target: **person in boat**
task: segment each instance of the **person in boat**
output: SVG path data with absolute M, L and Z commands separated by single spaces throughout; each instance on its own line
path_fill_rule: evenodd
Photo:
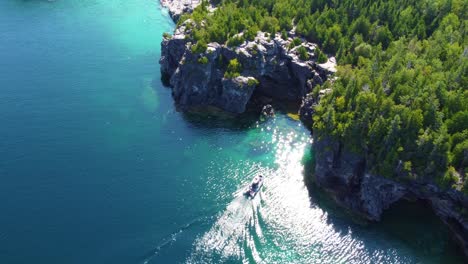
M 251 185 L 251 190 L 257 190 L 258 187 L 261 180 L 263 176 L 261 174 L 260 176 L 256 176 L 253 181 Z

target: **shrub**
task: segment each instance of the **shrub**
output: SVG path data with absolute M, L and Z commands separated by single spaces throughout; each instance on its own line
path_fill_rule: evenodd
M 202 57 L 197 60 L 199 62 L 197 63 L 203 64 L 207 64 L 208 62 L 208 58 L 204 56 Z
M 281 36 L 283 40 L 287 40 L 288 38 L 288 36 L 286 30 L 282 30 L 281 32 Z
M 245 40 L 243 36 L 237 36 L 230 38 L 227 42 L 227 46 L 230 47 L 236 47 L 242 44 Z
M 372 46 L 366 43 L 362 43 L 355 48 L 356 55 L 361 56 L 365 58 L 371 58 Z
M 307 50 L 304 46 L 300 46 L 297 51 L 298 51 L 299 55 L 299 58 L 304 61 L 305 61 L 309 59 L 309 55 Z
M 257 35 L 257 33 L 259 30 L 260 29 L 256 26 L 253 26 L 248 29 L 248 30 L 244 32 L 244 36 L 246 40 L 251 41 L 253 41 Z
M 328 61 L 328 57 L 317 47 L 316 50 L 317 58 L 317 62 L 320 63 L 324 63 Z
M 450 166 L 449 168 L 444 175 L 438 182 L 440 187 L 445 188 L 449 188 L 458 181 L 457 173 L 456 172 L 455 168 Z
M 225 78 L 234 78 L 240 76 L 241 68 L 242 68 L 240 63 L 239 63 L 237 59 L 231 59 L 229 63 L 227 69 L 227 70 L 224 75 Z
M 207 48 L 207 44 L 202 40 L 198 41 L 195 45 L 192 45 L 191 49 L 192 53 L 201 53 L 205 52 Z
M 257 79 L 253 78 L 249 78 L 247 84 L 250 86 L 256 86 L 260 83 L 259 82 Z
M 292 49 L 297 46 L 301 45 L 302 42 L 301 39 L 300 39 L 296 37 L 297 38 L 294 38 L 292 42 L 289 45 L 289 49 Z

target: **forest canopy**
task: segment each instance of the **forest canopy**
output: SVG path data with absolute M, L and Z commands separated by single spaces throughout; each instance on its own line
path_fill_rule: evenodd
M 350 149 L 365 156 L 369 172 L 388 177 L 404 176 L 408 180 L 421 179 L 434 181 L 444 188 L 456 187 L 468 193 L 468 17 L 468 0 L 408 0 L 404 1 L 336 0 L 226 0 L 215 2 L 217 8 L 212 12 L 208 12 L 208 5 L 205 1 L 190 14 L 183 15 L 180 22 L 190 18 L 195 22 L 191 37 L 198 44 L 194 50 L 202 52 L 208 42 L 226 43 L 230 46 L 236 46 L 246 40 L 253 40 L 259 30 L 274 36 L 279 32 L 284 38 L 290 30 L 294 29 L 297 35 L 307 40 L 318 44 L 323 52 L 335 56 L 339 65 L 336 79 L 314 89 L 316 96 L 321 89 L 332 88 L 332 92 L 324 96 L 314 110 L 312 131 L 318 136 L 332 136 Z

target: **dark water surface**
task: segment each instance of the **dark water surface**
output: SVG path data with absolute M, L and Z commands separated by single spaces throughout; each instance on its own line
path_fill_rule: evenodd
M 307 131 L 297 122 L 283 114 L 268 122 L 239 125 L 213 119 L 188 117 L 176 112 L 168 89 L 161 86 L 158 62 L 162 32 L 173 29 L 173 24 L 155 0 L 68 0 L 50 1 L 2 0 L 0 7 L 0 180 L 0 263 L 211 263 L 215 262 L 282 263 L 462 263 L 461 258 L 457 255 L 446 231 L 430 213 L 403 204 L 388 212 L 383 223 L 365 226 L 357 224 L 325 198 L 312 192 L 312 200 L 303 183 L 303 164 L 309 157 L 310 142 Z M 237 194 L 253 176 L 261 173 L 267 176 L 263 192 L 253 202 L 244 199 Z

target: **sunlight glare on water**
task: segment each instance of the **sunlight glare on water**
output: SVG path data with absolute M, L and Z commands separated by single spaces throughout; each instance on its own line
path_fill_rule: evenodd
M 366 262 L 405 263 L 409 260 L 397 253 L 394 248 L 386 246 L 383 240 L 376 240 L 377 246 L 374 250 L 353 234 L 353 225 L 342 225 L 332 219 L 328 212 L 313 202 L 303 181 L 304 170 L 303 159 L 305 152 L 309 151 L 312 143 L 308 133 L 299 123 L 285 124 L 292 122 L 284 117 L 280 117 L 256 126 L 255 133 L 264 133 L 255 140 L 262 142 L 258 148 L 272 149 L 274 166 L 259 162 L 252 166 L 258 168 L 249 171 L 246 175 L 236 175 L 248 179 L 261 174 L 265 176 L 264 185 L 259 195 L 251 201 L 242 196 L 242 191 L 248 183 L 244 181 L 235 194 L 233 199 L 221 213 L 208 231 L 195 240 L 192 253 L 186 263 L 236 262 L 253 263 L 361 263 Z
M 301 162 L 305 151 L 309 148 L 311 143 L 307 132 L 299 126 L 288 129 L 281 125 L 277 125 L 277 120 L 272 120 L 258 126 L 256 130 L 269 135 L 261 140 L 262 144 L 259 148 L 273 148 L 275 168 L 265 167 L 255 171 L 249 178 L 262 174 L 266 177 L 262 193 L 252 201 L 245 198 L 240 194 L 245 186 L 241 186 L 236 196 L 213 225 L 211 229 L 195 242 L 194 252 L 187 262 L 194 263 L 202 261 L 210 262 L 211 258 L 224 260 L 233 259 L 253 260 L 258 263 L 292 260 L 296 257 L 277 253 L 287 250 L 285 243 L 293 243 L 295 247 L 311 246 L 312 240 L 311 227 L 316 221 L 320 223 L 324 213 L 319 209 L 311 209 L 307 190 L 303 183 L 303 166 Z M 322 230 L 324 226 L 314 226 Z M 281 118 L 278 122 L 285 122 Z

